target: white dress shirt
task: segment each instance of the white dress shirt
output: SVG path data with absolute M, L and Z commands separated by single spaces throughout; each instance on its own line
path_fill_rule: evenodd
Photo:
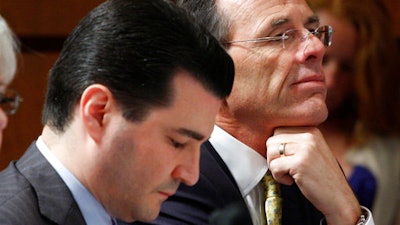
M 249 210 L 254 225 L 264 225 L 264 189 L 262 185 L 261 180 L 267 171 L 268 167 L 266 159 L 258 153 L 229 134 L 217 126 L 215 126 L 212 134 L 209 140 L 215 149 L 226 164 L 237 183 Z
M 68 187 L 78 205 L 87 225 L 112 225 L 112 220 L 110 216 L 103 207 L 94 197 L 82 184 L 58 159 L 49 149 L 43 141 L 40 136 L 36 142 L 36 144 L 39 150 L 48 161 Z
M 265 225 L 264 217 L 265 213 L 264 208 L 264 188 L 261 182 L 260 182 L 268 169 L 267 160 L 257 152 L 238 140 L 222 129 L 217 126 L 215 126 L 212 134 L 209 140 L 217 152 L 223 160 L 232 174 L 237 183 L 249 210 L 252 219 L 253 225 Z M 363 207 L 363 209 L 368 211 L 368 218 L 365 225 L 374 225 L 372 214 L 369 210 Z

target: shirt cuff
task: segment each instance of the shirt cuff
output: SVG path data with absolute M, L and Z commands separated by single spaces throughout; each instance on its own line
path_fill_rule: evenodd
M 362 211 L 362 215 L 364 215 L 366 220 L 365 222 L 357 222 L 357 224 L 355 225 L 375 225 L 373 218 L 372 213 L 369 209 L 363 206 L 361 206 Z M 323 218 L 322 220 L 321 218 L 320 225 L 325 225 L 326 223 L 325 218 Z
M 372 212 L 367 208 L 363 206 L 361 206 L 362 209 L 364 213 L 362 213 L 366 215 L 366 220 L 365 225 L 375 225 L 373 218 Z

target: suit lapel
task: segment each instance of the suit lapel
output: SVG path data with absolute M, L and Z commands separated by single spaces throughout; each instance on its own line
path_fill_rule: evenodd
M 207 141 L 202 145 L 201 150 L 201 160 L 200 162 L 201 174 L 208 178 L 213 184 L 219 184 L 214 188 L 217 188 L 223 199 L 228 202 L 235 202 L 243 198 L 236 182 L 228 168 L 222 159 L 211 144 L 211 143 Z
M 22 158 L 18 161 L 17 166 L 21 172 L 31 184 L 35 191 L 37 196 L 40 211 L 44 216 L 58 224 L 69 225 L 82 225 L 86 224 L 77 204 L 74 199 L 70 191 L 57 173 L 36 147 L 34 142 L 28 149 Z
M 200 166 L 202 175 L 209 178 L 211 183 L 213 183 L 223 201 L 222 209 L 223 208 L 229 211 L 230 208 L 235 209 L 230 211 L 232 211 L 240 209 L 241 214 L 239 215 L 241 220 L 240 220 L 242 224 L 252 224 L 251 220 L 250 213 L 240 191 L 239 187 L 233 176 L 225 163 L 216 151 L 209 141 L 207 141 L 202 145 L 201 150 L 201 157 Z M 221 205 L 217 208 L 221 209 Z

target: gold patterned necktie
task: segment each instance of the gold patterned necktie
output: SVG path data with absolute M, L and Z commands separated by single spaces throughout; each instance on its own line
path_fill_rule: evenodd
M 265 197 L 266 201 L 265 202 L 266 224 L 269 225 L 281 225 L 282 217 L 282 200 L 280 196 L 281 195 L 280 190 L 280 186 L 278 182 L 274 180 L 270 171 L 268 169 L 268 171 L 264 177 L 263 180 L 265 187 Z

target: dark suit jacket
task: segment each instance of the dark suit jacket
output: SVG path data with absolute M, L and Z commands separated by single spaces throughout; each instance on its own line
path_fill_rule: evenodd
M 198 182 L 195 186 L 189 187 L 185 185 L 181 185 L 176 194 L 163 203 L 159 217 L 150 224 L 167 225 L 185 225 L 189 224 L 198 225 L 204 225 L 209 224 L 210 215 L 215 211 L 224 208 L 233 204 L 246 209 L 241 217 L 244 222 L 240 223 L 244 225 L 252 224 L 249 212 L 239 190 L 238 186 L 226 165 L 209 142 L 205 142 L 201 147 L 200 170 L 200 178 Z M 323 216 L 301 193 L 296 185 L 289 186 L 281 185 L 282 196 L 283 200 L 283 225 L 318 225 Z M 136 221 L 135 225 L 144 224 Z M 221 224 L 236 224 L 234 223 L 218 223 Z
M 33 143 L 19 161 L 12 162 L 5 170 L 0 173 L 0 225 L 53 225 L 57 224 L 64 225 L 84 225 L 86 224 L 76 202 L 74 200 L 71 193 L 65 184 L 53 168 L 39 151 L 34 143 Z

